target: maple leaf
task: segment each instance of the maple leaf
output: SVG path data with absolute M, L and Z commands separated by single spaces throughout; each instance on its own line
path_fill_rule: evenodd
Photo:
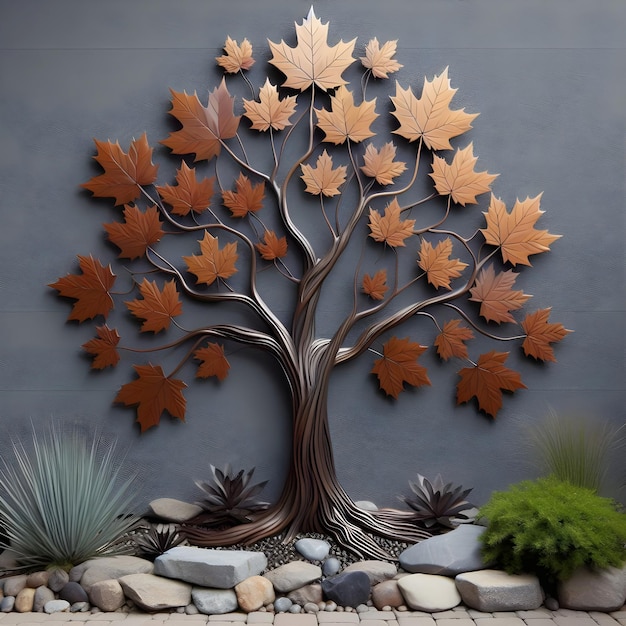
M 511 270 L 496 273 L 492 264 L 481 271 L 476 279 L 474 287 L 470 289 L 471 294 L 470 301 L 481 302 L 480 313 L 487 321 L 493 321 L 497 323 L 506 322 L 516 322 L 509 311 L 520 309 L 527 300 L 532 297 L 520 290 L 511 290 L 518 275 Z
M 215 88 L 209 95 L 207 108 L 202 105 L 196 93 L 191 96 L 184 92 L 177 92 L 171 89 L 172 99 L 172 108 L 169 113 L 177 119 L 182 125 L 181 129 L 170 133 L 167 139 L 160 142 L 168 147 L 176 154 L 186 154 L 195 153 L 195 161 L 211 159 L 219 154 L 221 150 L 221 140 L 235 137 L 241 116 L 234 116 L 234 98 L 229 94 L 224 77 L 219 87 Z
M 414 219 L 400 220 L 401 209 L 395 197 L 387 206 L 382 217 L 377 210 L 370 209 L 369 216 L 369 227 L 371 231 L 370 235 L 375 241 L 382 242 L 392 247 L 405 246 L 404 240 L 413 235 L 413 227 L 415 223 Z
M 229 208 L 233 217 L 242 218 L 246 216 L 251 212 L 256 212 L 261 209 L 265 191 L 265 184 L 263 181 L 255 185 L 241 172 L 236 182 L 236 191 L 226 190 L 222 192 L 222 197 L 224 205 Z
M 461 378 L 457 386 L 457 404 L 467 402 L 473 397 L 477 398 L 479 409 L 494 418 L 502 405 L 502 390 L 513 392 L 518 389 L 527 387 L 522 383 L 519 373 L 504 366 L 509 353 L 491 351 L 480 356 L 476 366 L 460 369 L 459 374 Z
M 172 205 L 172 213 L 182 216 L 186 216 L 192 211 L 199 214 L 206 210 L 210 204 L 210 200 L 213 194 L 213 189 L 214 177 L 198 180 L 196 174 L 195 168 L 189 168 L 185 162 L 181 162 L 181 168 L 177 170 L 176 179 L 176 185 L 171 185 L 157 186 L 156 189 L 166 203 Z
M 324 141 L 333 143 L 337 145 L 343 143 L 348 139 L 356 143 L 375 135 L 370 129 L 370 125 L 379 116 L 375 111 L 376 98 L 370 101 L 364 101 L 359 105 L 355 105 L 352 92 L 342 85 L 336 90 L 335 95 L 330 97 L 331 103 L 331 110 L 321 109 L 315 109 L 318 118 L 317 125 L 325 134 Z
M 371 372 L 378 376 L 380 387 L 387 394 L 397 399 L 399 393 L 404 390 L 404 383 L 417 387 L 431 384 L 426 372 L 426 368 L 417 363 L 417 359 L 427 348 L 411 341 L 407 338 L 399 339 L 394 336 L 385 343 L 383 349 L 383 357 L 375 361 L 374 366 Z
M 400 127 L 393 132 L 402 136 L 410 141 L 415 141 L 422 137 L 426 146 L 432 150 L 451 149 L 450 139 L 466 132 L 472 127 L 471 122 L 479 115 L 465 113 L 464 109 L 456 110 L 451 110 L 449 105 L 457 89 L 451 88 L 448 76 L 448 67 L 439 76 L 435 75 L 432 81 L 425 80 L 421 97 L 417 99 L 410 88 L 404 89 L 396 82 L 396 95 L 390 97 L 396 109 L 392 113 L 400 123 Z
M 102 315 L 106 318 L 110 310 L 115 306 L 110 293 L 116 278 L 109 265 L 105 267 L 99 261 L 91 256 L 87 257 L 78 255 L 79 265 L 82 275 L 69 274 L 48 285 L 53 288 L 58 290 L 59 295 L 76 300 L 69 315 L 67 320 L 76 320 L 80 322 Z
M 372 145 L 371 143 L 367 145 L 363 158 L 365 165 L 360 167 L 365 175 L 373 178 L 381 185 L 388 185 L 392 183 L 394 178 L 402 174 L 406 169 L 406 163 L 399 161 L 394 161 L 396 154 L 396 147 L 392 142 L 388 142 L 379 150 Z
M 270 230 L 266 230 L 264 234 L 264 241 L 255 246 L 264 260 L 271 261 L 286 256 L 287 252 L 287 242 L 286 237 L 282 237 L 278 238 L 274 232 Z
M 315 195 L 322 195 L 330 197 L 340 194 L 339 187 L 345 182 L 347 167 L 341 165 L 333 169 L 333 163 L 332 158 L 325 149 L 322 154 L 317 159 L 315 167 L 307 164 L 302 164 L 301 169 L 303 173 L 301 177 L 306 184 L 305 192 Z
M 562 236 L 552 234 L 545 230 L 538 230 L 534 228 L 535 224 L 544 211 L 540 210 L 540 201 L 542 194 L 532 198 L 527 198 L 523 201 L 516 200 L 512 210 L 508 214 L 505 204 L 492 194 L 490 205 L 485 215 L 488 228 L 481 230 L 488 244 L 500 247 L 504 262 L 509 262 L 513 265 L 531 265 L 528 256 L 548 251 L 550 244 Z
M 123 213 L 125 218 L 123 223 L 116 222 L 104 224 L 109 240 L 121 249 L 118 257 L 132 259 L 144 256 L 148 247 L 159 241 L 164 234 L 159 216 L 158 208 L 154 205 L 149 207 L 143 212 L 137 207 L 133 205 L 125 205 Z
M 328 22 L 324 24 L 315 15 L 312 7 L 301 25 L 295 24 L 297 43 L 295 48 L 288 46 L 283 40 L 278 44 L 268 40 L 268 44 L 273 55 L 269 62 L 279 69 L 287 77 L 284 86 L 289 87 L 302 91 L 314 84 L 325 91 L 347 83 L 341 76 L 342 72 L 354 62 L 352 55 L 356 39 L 346 42 L 341 41 L 332 47 L 327 44 L 328 28 Z
M 102 141 L 94 140 L 98 151 L 94 159 L 104 168 L 104 173 L 94 177 L 80 186 L 90 191 L 97 197 L 114 197 L 116 206 L 135 201 L 141 194 L 141 186 L 151 185 L 157 178 L 158 165 L 152 164 L 152 149 L 148 144 L 146 132 L 138 139 L 133 139 L 127 153 L 122 150 L 118 142 Z
M 91 367 L 93 369 L 103 369 L 110 366 L 113 367 L 119 362 L 120 357 L 117 348 L 120 338 L 117 330 L 111 329 L 106 325 L 96 327 L 97 337 L 93 338 L 81 346 L 86 352 L 94 357 Z
M 474 168 L 477 158 L 473 154 L 473 145 L 471 142 L 464 150 L 458 148 L 450 165 L 442 158 L 434 155 L 432 167 L 433 171 L 430 175 L 434 180 L 436 189 L 440 195 L 451 195 L 453 202 L 464 205 L 477 203 L 476 196 L 489 191 L 492 182 L 498 175 L 490 175 L 487 171 L 475 172 Z
M 242 70 L 249 70 L 256 61 L 252 58 L 252 45 L 246 37 L 240 45 L 228 35 L 224 47 L 225 54 L 215 58 L 217 62 L 227 73 L 236 73 Z
M 287 126 L 291 125 L 289 118 L 295 112 L 297 100 L 295 96 L 287 96 L 281 100 L 279 97 L 277 88 L 267 79 L 264 85 L 260 90 L 259 95 L 259 102 L 252 100 L 243 100 L 246 116 L 252 123 L 251 129 L 262 131 L 267 131 L 270 127 L 278 131 L 282 130 Z
M 392 58 L 396 52 L 397 40 L 387 41 L 381 48 L 376 36 L 368 42 L 365 51 L 365 56 L 359 59 L 364 67 L 371 70 L 373 77 L 388 79 L 388 75 L 397 71 L 404 66 Z
M 561 323 L 548 323 L 551 308 L 546 308 L 534 312 L 527 315 L 521 325 L 526 335 L 522 347 L 526 356 L 531 356 L 539 360 L 556 362 L 553 350 L 550 344 L 561 341 L 566 335 L 572 331 L 565 329 Z
M 201 249 L 201 255 L 184 256 L 183 259 L 187 264 L 189 271 L 197 276 L 197 283 L 211 284 L 218 278 L 225 279 L 237 272 L 235 265 L 238 255 L 236 251 L 237 247 L 237 242 L 227 243 L 222 250 L 219 249 L 218 238 L 213 236 L 206 231 L 203 239 L 199 241 Z
M 468 353 L 467 348 L 464 342 L 473 339 L 474 335 L 471 329 L 461 325 L 461 319 L 454 319 L 445 323 L 443 329 L 435 339 L 434 344 L 437 349 L 437 352 L 440 358 L 446 361 L 453 357 L 468 359 Z
M 385 269 L 380 269 L 373 277 L 366 273 L 363 278 L 362 289 L 364 293 L 374 300 L 383 300 L 388 289 L 386 282 L 387 277 Z
M 125 302 L 131 313 L 137 317 L 145 320 L 141 327 L 141 332 L 152 332 L 156 333 L 169 327 L 173 317 L 182 314 L 182 305 L 173 280 L 167 281 L 161 291 L 155 281 L 151 282 L 144 278 L 139 288 L 141 294 L 143 298 Z
M 208 378 L 212 376 L 216 376 L 221 381 L 227 377 L 230 365 L 225 355 L 223 346 L 219 344 L 211 342 L 206 346 L 200 348 L 194 352 L 194 358 L 202 362 L 197 371 L 196 378 Z
M 165 376 L 161 367 L 149 364 L 133 366 L 139 378 L 131 382 L 123 385 L 118 392 L 115 399 L 115 403 L 122 403 L 127 406 L 137 406 L 137 421 L 140 425 L 141 433 L 159 423 L 162 413 L 166 410 L 172 417 L 185 421 L 186 401 L 181 391 L 187 386 L 183 381 Z
M 467 264 L 457 259 L 449 259 L 452 249 L 452 242 L 450 238 L 446 238 L 433 247 L 428 241 L 422 240 L 418 261 L 419 267 L 427 273 L 427 281 L 436 288 L 443 287 L 451 290 L 450 279 L 459 277 Z

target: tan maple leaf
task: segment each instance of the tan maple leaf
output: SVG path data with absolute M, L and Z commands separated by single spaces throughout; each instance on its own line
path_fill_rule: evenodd
M 365 274 L 363 278 L 362 289 L 364 293 L 374 300 L 383 300 L 389 288 L 386 283 L 387 278 L 386 269 L 381 269 L 372 276 Z
M 430 175 L 434 181 L 437 192 L 441 195 L 450 195 L 454 202 L 463 205 L 477 203 L 476 196 L 489 191 L 491 184 L 499 174 L 491 175 L 487 171 L 475 172 L 474 168 L 477 158 L 473 154 L 473 144 L 471 143 L 464 149 L 457 149 L 451 164 L 447 163 L 443 158 L 433 155 L 432 173 Z
M 255 245 L 262 258 L 265 260 L 270 261 L 286 256 L 288 247 L 286 237 L 279 237 L 271 230 L 266 230 L 264 234 L 263 241 Z
M 557 362 L 551 344 L 561 341 L 566 335 L 572 331 L 564 328 L 562 324 L 558 323 L 548 323 L 551 308 L 545 308 L 534 312 L 527 315 L 521 325 L 526 335 L 522 347 L 526 356 L 531 356 L 539 360 Z
M 364 164 L 361 168 L 365 175 L 374 179 L 381 185 L 387 185 L 392 184 L 394 178 L 402 174 L 406 169 L 406 163 L 399 161 L 394 161 L 396 154 L 396 147 L 392 142 L 388 142 L 379 150 L 371 143 L 367 145 L 363 158 Z
M 375 135 L 370 126 L 378 116 L 375 110 L 376 98 L 369 101 L 364 101 L 359 105 L 355 105 L 352 92 L 342 85 L 336 90 L 335 95 L 331 96 L 331 110 L 323 109 L 315 109 L 318 118 L 317 125 L 325 134 L 324 141 L 333 143 L 337 145 L 343 143 L 348 139 L 356 143 Z
M 120 357 L 117 348 L 120 338 L 117 330 L 111 329 L 106 325 L 96 327 L 97 337 L 88 341 L 81 346 L 86 352 L 94 357 L 91 367 L 93 369 L 103 369 L 106 367 L 114 367 L 119 361 Z
M 171 185 L 157 186 L 156 188 L 164 201 L 172 206 L 172 213 L 177 215 L 186 216 L 192 211 L 199 214 L 206 210 L 210 205 L 210 201 L 213 194 L 213 189 L 214 177 L 198 180 L 196 174 L 195 168 L 191 168 L 183 161 L 176 175 L 176 185 Z
M 291 125 L 289 118 L 295 112 L 296 106 L 296 96 L 287 96 L 281 100 L 276 87 L 270 83 L 269 79 L 266 79 L 264 86 L 260 89 L 258 102 L 253 100 L 243 100 L 246 117 L 252 122 L 252 129 L 260 131 L 267 131 L 270 127 L 277 131 L 282 130 L 287 126 Z
M 281 40 L 278 44 L 268 40 L 269 47 L 273 55 L 269 62 L 279 69 L 287 77 L 284 86 L 289 87 L 302 91 L 314 84 L 325 91 L 348 83 L 341 75 L 354 61 L 352 55 L 356 38 L 348 42 L 341 41 L 334 46 L 329 46 L 327 42 L 328 32 L 328 22 L 324 24 L 316 16 L 312 7 L 301 25 L 295 24 L 297 45 L 294 49 Z
M 165 283 L 161 290 L 155 281 L 151 282 L 144 278 L 139 288 L 142 298 L 124 302 L 134 316 L 145 320 L 141 327 L 141 332 L 152 332 L 156 333 L 169 327 L 172 319 L 182 313 L 182 307 L 176 287 L 175 282 L 171 280 Z
M 123 212 L 125 223 L 114 222 L 103 225 L 111 242 L 120 248 L 119 258 L 133 259 L 144 256 L 148 247 L 159 241 L 164 234 L 159 216 L 158 208 L 154 205 L 149 207 L 143 212 L 137 207 L 133 205 L 126 205 Z
M 255 62 L 252 56 L 252 46 L 248 39 L 245 37 L 240 45 L 228 35 L 224 47 L 225 54 L 215 58 L 217 62 L 227 73 L 236 73 L 242 70 L 249 70 Z
M 214 342 L 210 342 L 205 346 L 200 348 L 194 352 L 194 358 L 202 362 L 197 371 L 196 378 L 208 378 L 214 376 L 218 378 L 221 382 L 227 377 L 230 367 L 230 365 L 225 355 L 223 346 Z
M 265 185 L 264 181 L 253 185 L 247 176 L 241 172 L 236 182 L 236 191 L 226 190 L 222 191 L 222 197 L 224 205 L 229 208 L 233 217 L 240 218 L 246 217 L 250 213 L 258 212 L 262 208 L 265 191 Z
M 315 167 L 307 164 L 302 164 L 301 169 L 302 173 L 301 178 L 306 184 L 305 192 L 315 195 L 322 195 L 330 197 L 340 194 L 339 187 L 345 182 L 346 178 L 347 167 L 342 165 L 333 168 L 333 160 L 326 150 L 317 158 Z
M 427 281 L 436 288 L 443 287 L 447 289 L 451 289 L 450 280 L 454 278 L 458 278 L 467 264 L 457 259 L 449 259 L 452 249 L 452 242 L 449 237 L 436 244 L 433 248 L 431 243 L 424 239 L 421 244 L 418 263 L 419 267 L 427 273 Z
M 228 278 L 238 271 L 235 266 L 238 255 L 236 251 L 237 247 L 237 242 L 227 243 L 220 251 L 217 237 L 213 237 L 210 233 L 205 232 L 203 239 L 199 241 L 201 250 L 201 255 L 184 256 L 183 259 L 186 263 L 190 272 L 196 275 L 197 279 L 197 283 L 202 283 L 209 285 L 219 278 L 224 279 Z
M 554 235 L 545 230 L 538 230 L 534 228 L 537 221 L 544 212 L 540 208 L 541 194 L 533 198 L 527 198 L 523 201 L 516 200 L 511 212 L 507 212 L 506 205 L 492 194 L 490 205 L 485 215 L 488 228 L 481 230 L 488 244 L 500 247 L 503 260 L 512 264 L 531 265 L 528 258 L 531 255 L 549 251 L 549 245 L 562 236 Z
M 389 74 L 397 71 L 404 66 L 392 58 L 396 54 L 397 40 L 387 41 L 381 48 L 376 36 L 368 42 L 365 51 L 365 56 L 360 58 L 362 65 L 371 71 L 372 75 L 377 78 L 388 78 Z
M 454 319 L 445 323 L 443 329 L 435 339 L 434 344 L 441 359 L 446 361 L 453 357 L 464 359 L 468 359 L 468 353 L 467 348 L 464 342 L 475 338 L 472 330 L 465 326 L 461 326 L 461 319 Z
M 382 217 L 377 210 L 370 209 L 369 214 L 369 221 L 370 235 L 375 241 L 382 242 L 392 247 L 405 246 L 404 240 L 413 235 L 413 228 L 416 221 L 412 219 L 400 220 L 401 210 L 396 197 L 386 207 Z

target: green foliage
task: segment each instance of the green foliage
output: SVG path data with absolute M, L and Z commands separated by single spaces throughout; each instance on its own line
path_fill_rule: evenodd
M 626 560 L 626 516 L 611 499 L 598 496 L 593 490 L 579 487 L 551 476 L 533 481 L 525 481 L 513 486 L 507 491 L 494 493 L 488 503 L 479 509 L 479 516 L 487 519 L 488 527 L 481 537 L 484 559 L 512 573 L 534 573 L 549 584 L 566 579 L 580 566 L 603 568 L 610 566 L 620 567 Z
M 184 537 L 180 534 L 178 528 L 172 525 L 150 525 L 147 529 L 142 529 L 132 537 L 136 546 L 136 550 L 139 556 L 153 561 L 159 556 L 171 548 L 178 546 L 184 541 Z
M 75 430 L 65 434 L 52 427 L 49 433 L 41 437 L 33 433 L 33 447 L 29 450 L 21 443 L 13 442 L 14 466 L 4 459 L 0 472 L 0 515 L 6 530 L 6 541 L 0 542 L 0 547 L 8 548 L 15 553 L 20 568 L 31 569 L 55 566 L 67 568 L 100 555 L 127 552 L 128 548 L 123 541 L 124 534 L 136 523 L 136 517 L 128 512 L 135 493 L 133 489 L 134 479 L 121 479 L 121 466 L 115 454 L 115 445 L 104 446 L 95 435 L 90 444 L 85 437 Z

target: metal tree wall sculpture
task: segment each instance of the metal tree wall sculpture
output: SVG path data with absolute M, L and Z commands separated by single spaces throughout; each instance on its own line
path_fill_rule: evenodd
M 127 261 L 136 299 L 113 291 L 116 276 L 110 266 L 91 256 L 78 256 L 80 270 L 49 285 L 74 301 L 69 320 L 109 320 L 117 299 L 141 322 L 140 333 L 157 335 L 166 331 L 172 337 L 154 347 L 154 355 L 185 346 L 185 357 L 170 371 L 145 360 L 134 365 L 135 378 L 120 388 L 114 402 L 134 407 L 141 432 L 156 426 L 165 413 L 183 421 L 186 407 L 181 369 L 185 363 L 197 361 L 196 378 L 228 376 L 227 346 L 238 345 L 267 352 L 278 362 L 292 397 L 293 429 L 290 469 L 280 499 L 246 524 L 218 531 L 197 527 L 184 529 L 191 542 L 203 546 L 249 543 L 284 531 L 286 540 L 301 532 L 323 532 L 362 557 L 388 557 L 372 536 L 383 536 L 415 542 L 426 534 L 409 521 L 410 512 L 388 509 L 370 513 L 357 508 L 340 485 L 335 472 L 327 409 L 329 381 L 335 367 L 370 352 L 377 355 L 372 368 L 382 392 L 396 399 L 405 386 L 431 385 L 419 358 L 428 346 L 392 332 L 402 324 L 432 341 L 440 359 L 462 361 L 455 397 L 459 404 L 475 399 L 479 410 L 495 419 L 504 394 L 525 387 L 519 373 L 505 365 L 510 352 L 493 350 L 470 358 L 467 343 L 478 334 L 499 342 L 513 342 L 534 360 L 555 361 L 552 345 L 569 333 L 561 324 L 549 322 L 549 308 L 527 313 L 521 322 L 513 316 L 531 297 L 515 287 L 517 266 L 530 266 L 529 256 L 544 253 L 559 236 L 537 228 L 541 195 L 515 202 L 510 210 L 492 193 L 486 209 L 470 227 L 468 205 L 478 205 L 498 175 L 477 170 L 472 142 L 453 150 L 451 140 L 468 132 L 477 114 L 450 107 L 454 95 L 447 69 L 422 83 L 421 95 L 396 83 L 394 95 L 384 92 L 387 78 L 403 66 L 395 60 L 396 42 L 368 41 L 361 57 L 353 56 L 356 40 L 328 44 L 328 26 L 311 11 L 296 29 L 296 45 L 270 42 L 269 76 L 257 91 L 247 74 L 255 62 L 250 42 L 228 39 L 217 62 L 225 74 L 209 95 L 206 107 L 197 95 L 171 90 L 171 113 L 180 127 L 160 142 L 180 158 L 178 171 L 167 183 L 157 184 L 158 168 L 145 132 L 124 151 L 117 142 L 96 140 L 96 160 L 103 172 L 82 185 L 96 197 L 113 198 L 123 220 L 104 225 L 110 241 Z M 117 365 L 122 350 L 146 357 L 146 344 L 122 344 L 117 329 L 101 321 L 95 338 L 83 345 L 97 370 Z M 250 323 L 219 323 L 187 328 L 181 321 L 189 301 L 213 306 L 237 306 Z M 346 308 L 333 331 L 324 337 L 316 335 L 316 316 L 325 297 Z M 294 306 L 288 314 L 274 311 L 262 291 L 270 279 L 292 294 Z M 377 90 L 391 101 L 368 96 L 367 91 Z M 231 90 L 251 95 L 238 102 Z M 353 90 L 344 74 L 356 77 Z M 184 243 L 188 254 L 174 252 Z

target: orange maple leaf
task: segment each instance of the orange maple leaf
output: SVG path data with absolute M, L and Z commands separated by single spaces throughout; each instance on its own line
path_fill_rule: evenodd
M 224 47 L 225 54 L 215 58 L 217 62 L 227 73 L 236 73 L 242 70 L 249 70 L 255 62 L 252 56 L 252 45 L 246 37 L 240 45 L 228 35 Z
M 363 275 L 362 289 L 364 293 L 374 300 L 383 300 L 388 289 L 386 282 L 387 277 L 385 268 L 376 272 L 373 277 L 368 274 Z
M 145 320 L 141 327 L 141 332 L 152 332 L 156 333 L 169 327 L 173 317 L 182 314 L 182 307 L 174 280 L 166 282 L 161 291 L 155 281 L 151 282 L 144 278 L 139 288 L 142 298 L 124 302 L 131 313 L 137 317 Z
M 434 344 L 441 359 L 446 361 L 453 357 L 468 359 L 468 354 L 467 348 L 464 342 L 475 338 L 472 330 L 465 326 L 461 326 L 461 319 L 454 319 L 445 323 L 442 331 L 435 339 Z
M 110 141 L 102 142 L 94 139 L 98 152 L 94 159 L 104 168 L 104 173 L 94 177 L 80 186 L 90 191 L 97 197 L 114 197 L 116 206 L 135 201 L 141 194 L 141 186 L 151 185 L 157 178 L 158 165 L 152 164 L 152 148 L 148 145 L 146 132 L 140 138 L 131 142 L 128 153 L 123 152 L 118 142 L 113 143 Z
M 195 168 L 189 168 L 185 162 L 182 162 L 181 167 L 177 172 L 176 177 L 176 185 L 171 185 L 157 186 L 156 189 L 166 203 L 172 205 L 172 213 L 182 216 L 186 216 L 192 211 L 199 214 L 206 210 L 210 204 L 210 200 L 213 194 L 213 189 L 214 177 L 198 180 L 196 174 Z
M 306 184 L 305 192 L 315 195 L 322 195 L 330 197 L 340 194 L 339 187 L 345 182 L 347 167 L 341 165 L 333 169 L 333 163 L 332 158 L 325 149 L 322 154 L 317 159 L 315 167 L 307 164 L 302 164 L 301 169 L 303 173 L 301 177 Z
M 118 257 L 132 259 L 144 256 L 148 247 L 159 241 L 164 234 L 159 216 L 158 210 L 155 205 L 148 207 L 144 213 L 137 207 L 133 205 L 126 205 L 123 212 L 125 223 L 116 222 L 104 224 L 109 240 L 121 249 Z
M 195 153 L 194 161 L 209 160 L 220 153 L 222 140 L 235 137 L 241 116 L 234 116 L 234 99 L 229 93 L 223 78 L 219 86 L 209 93 L 207 108 L 202 105 L 196 93 L 191 96 L 184 92 L 177 92 L 171 89 L 172 99 L 172 108 L 169 113 L 177 119 L 182 125 L 181 129 L 170 133 L 167 139 L 160 142 L 168 147 L 176 154 L 186 154 Z
M 480 313 L 487 321 L 493 321 L 497 323 L 506 322 L 516 322 L 509 311 L 520 309 L 531 296 L 520 290 L 511 290 L 518 275 L 511 270 L 496 273 L 493 264 L 489 266 L 482 270 L 476 279 L 474 287 L 470 289 L 471 294 L 470 301 L 481 302 Z
M 359 105 L 355 105 L 352 92 L 342 85 L 336 90 L 335 95 L 330 97 L 331 103 L 331 110 L 321 109 L 315 109 L 318 118 L 317 125 L 325 134 L 324 141 L 333 143 L 337 145 L 343 143 L 348 139 L 356 143 L 375 135 L 369 127 L 378 116 L 375 110 L 376 98 L 369 101 L 364 101 Z
M 491 352 L 480 355 L 477 366 L 460 369 L 459 374 L 461 378 L 457 386 L 457 404 L 467 402 L 473 397 L 477 398 L 479 409 L 494 418 L 502 405 L 502 390 L 512 392 L 518 389 L 527 387 L 522 383 L 519 373 L 504 366 L 509 353 Z
M 531 255 L 549 251 L 550 244 L 562 236 L 552 234 L 545 230 L 538 230 L 533 227 L 544 211 L 540 210 L 540 201 L 542 194 L 522 201 L 516 200 L 515 205 L 508 214 L 505 204 L 492 194 L 490 205 L 485 215 L 487 224 L 487 229 L 481 229 L 487 243 L 491 245 L 500 246 L 503 260 L 512 264 L 532 265 L 527 258 Z
M 365 175 L 373 178 L 381 185 L 388 185 L 392 183 L 393 179 L 402 174 L 406 169 L 406 163 L 399 161 L 394 161 L 396 154 L 396 147 L 392 142 L 388 142 L 379 150 L 372 145 L 371 143 L 367 145 L 363 158 L 365 164 L 361 168 Z
M 252 123 L 251 129 L 262 131 L 267 131 L 270 127 L 277 131 L 282 130 L 287 126 L 291 125 L 289 118 L 295 112 L 297 100 L 295 96 L 287 96 L 281 100 L 279 97 L 277 88 L 267 79 L 264 85 L 260 90 L 259 95 L 259 102 L 252 100 L 243 100 L 244 108 L 246 112 L 246 116 Z
M 236 251 L 237 247 L 237 242 L 227 243 L 220 251 L 217 237 L 213 237 L 210 233 L 205 232 L 203 240 L 199 240 L 201 251 L 201 255 L 184 256 L 183 259 L 187 264 L 189 271 L 197 276 L 197 283 L 202 283 L 209 285 L 219 278 L 224 279 L 229 277 L 238 271 L 235 266 L 238 255 Z
M 91 367 L 93 369 L 103 369 L 110 366 L 113 367 L 119 362 L 120 357 L 117 348 L 120 338 L 117 330 L 111 329 L 106 325 L 96 327 L 97 336 L 85 343 L 81 346 L 86 352 L 94 357 Z
M 265 191 L 265 184 L 263 181 L 255 185 L 241 172 L 236 182 L 236 191 L 226 190 L 222 192 L 222 197 L 224 205 L 229 208 L 233 217 L 238 218 L 242 218 L 261 209 Z
M 402 136 L 412 142 L 422 137 L 427 147 L 433 150 L 451 149 L 450 139 L 466 132 L 472 127 L 471 122 L 479 115 L 465 113 L 464 109 L 456 110 L 451 110 L 449 105 L 457 89 L 451 88 L 448 76 L 448 67 L 439 76 L 435 75 L 432 81 L 425 80 L 421 97 L 417 99 L 410 88 L 404 89 L 396 82 L 396 95 L 391 97 L 396 110 L 391 113 L 400 121 L 400 127 L 393 132 Z
M 352 55 L 356 38 L 346 43 L 342 40 L 332 47 L 327 44 L 328 28 L 328 22 L 324 24 L 315 15 L 312 7 L 301 25 L 295 24 L 298 45 L 294 48 L 288 46 L 283 40 L 278 44 L 268 40 L 268 44 L 273 55 L 269 62 L 279 69 L 286 76 L 285 87 L 290 87 L 302 91 L 314 84 L 325 91 L 347 83 L 341 76 L 342 72 L 354 62 Z
M 427 281 L 436 288 L 443 287 L 447 289 L 451 289 L 450 280 L 459 277 L 467 264 L 457 259 L 449 259 L 452 249 L 452 242 L 450 238 L 446 238 L 433 247 L 428 241 L 422 239 L 419 255 L 418 266 L 427 273 Z
M 116 395 L 115 402 L 124 404 L 128 406 L 137 406 L 137 421 L 140 425 L 141 433 L 158 424 L 163 411 L 167 411 L 173 417 L 185 422 L 186 401 L 181 391 L 187 386 L 183 381 L 165 376 L 161 367 L 149 365 L 135 365 L 134 368 L 139 378 L 122 386 Z
M 393 337 L 383 346 L 383 357 L 375 361 L 374 366 L 371 372 L 378 376 L 380 387 L 387 394 L 397 399 L 399 393 L 404 390 L 404 383 L 417 387 L 431 384 L 426 372 L 426 368 L 417 363 L 417 359 L 427 348 L 411 341 L 407 338 L 401 339 Z
M 99 261 L 91 256 L 87 257 L 78 255 L 79 265 L 82 275 L 69 274 L 48 285 L 53 288 L 58 290 L 60 296 L 71 298 L 76 300 L 67 319 L 82 322 L 100 315 L 106 317 L 114 305 L 110 292 L 113 286 L 116 277 L 109 265 L 105 267 Z
M 551 308 L 546 308 L 534 312 L 527 315 L 521 325 L 526 335 L 522 347 L 526 356 L 531 356 L 539 360 L 556 362 L 553 350 L 550 344 L 561 341 L 566 335 L 572 331 L 565 329 L 561 323 L 548 323 Z
M 270 230 L 266 230 L 264 234 L 264 241 L 259 243 L 255 246 L 263 259 L 269 261 L 286 256 L 287 252 L 287 242 L 286 237 L 282 237 L 278 238 L 274 232 Z
M 474 168 L 477 158 L 473 154 L 473 145 L 471 142 L 464 150 L 458 148 L 450 165 L 442 158 L 434 155 L 432 167 L 433 171 L 430 175 L 434 180 L 436 189 L 440 195 L 450 195 L 454 202 L 463 205 L 477 203 L 476 196 L 489 191 L 491 184 L 499 174 L 491 175 L 487 171 L 475 172 Z
M 373 76 L 377 78 L 388 78 L 388 74 L 396 72 L 404 66 L 392 58 L 396 54 L 397 40 L 387 41 L 381 48 L 376 36 L 368 42 L 365 51 L 365 56 L 359 59 L 364 67 L 370 70 Z
M 208 378 L 212 376 L 216 376 L 221 381 L 227 377 L 230 367 L 230 365 L 225 355 L 223 346 L 212 342 L 207 345 L 199 349 L 194 352 L 194 358 L 203 362 L 197 368 L 196 378 Z
M 371 231 L 370 235 L 375 241 L 382 242 L 392 247 L 405 246 L 404 240 L 413 235 L 413 227 L 415 223 L 414 219 L 400 220 L 401 209 L 395 197 L 387 206 L 382 217 L 377 210 L 370 209 L 369 216 L 369 227 Z

